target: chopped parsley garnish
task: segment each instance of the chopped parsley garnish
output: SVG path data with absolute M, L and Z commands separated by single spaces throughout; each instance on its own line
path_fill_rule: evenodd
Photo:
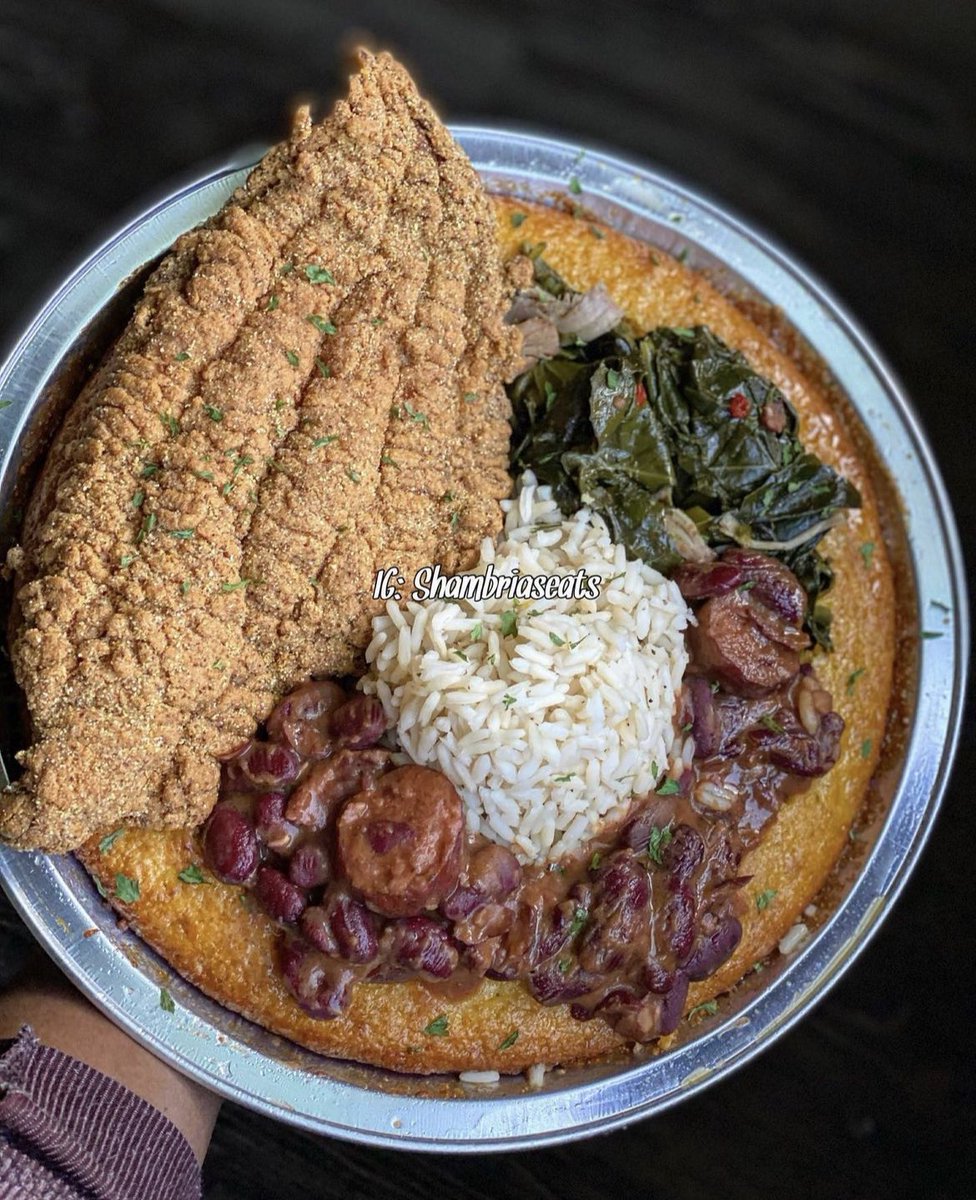
M 589 230 L 592 236 L 599 240 L 603 240 L 605 237 L 605 233 L 596 226 L 590 225 Z
M 945 635 L 940 631 L 933 631 L 923 630 L 920 637 L 924 640 L 930 640 L 942 638 Z
M 371 324 L 374 328 L 385 324 L 386 318 L 378 316 L 371 319 Z
M 216 423 L 223 421 L 223 410 L 217 406 L 212 404 L 204 405 L 204 411 L 209 418 Z
M 597 850 L 591 857 L 588 869 L 591 871 L 596 871 L 600 865 L 602 858 L 602 854 Z
M 216 658 L 212 664 L 212 668 L 217 670 L 222 671 L 226 669 L 226 662 L 220 658 Z
M 620 373 L 615 369 L 611 368 L 606 371 L 606 382 L 608 387 L 612 390 L 616 390 L 620 381 Z
M 293 368 L 297 368 L 299 365 L 299 354 L 293 349 L 287 349 L 284 353 L 287 360 Z
M 308 280 L 314 284 L 326 284 L 335 285 L 335 279 L 330 270 L 318 265 L 311 264 L 304 267 L 304 272 Z
M 94 883 L 99 895 L 104 899 L 108 899 L 108 893 L 106 889 L 99 878 L 94 877 Z
M 266 307 L 266 311 L 270 312 L 276 310 L 279 305 L 279 300 L 276 294 L 272 293 L 268 300 Z
M 467 656 L 464 652 L 458 649 L 455 649 L 451 652 L 458 658 L 466 662 L 468 661 Z
M 158 519 L 155 513 L 149 513 L 144 516 L 142 524 L 136 538 L 137 544 L 142 542 L 148 536 L 153 532 L 157 525 Z
M 132 554 L 122 556 L 119 563 L 120 567 L 125 568 L 129 566 L 135 560 L 137 556 Z
M 191 584 L 189 580 L 185 580 L 181 582 L 180 588 L 182 595 L 186 596 L 189 592 L 191 588 Z
M 553 645 L 560 647 L 565 645 L 565 639 L 552 632 L 549 633 L 549 638 Z
M 178 880 L 189 885 L 199 885 L 205 883 L 206 879 L 200 867 L 194 863 L 182 869 L 178 874 Z
M 194 537 L 194 529 L 190 528 L 181 528 L 165 531 L 171 536 L 180 540 L 187 540 Z
M 771 715 L 767 714 L 760 719 L 760 724 L 772 732 L 778 734 L 784 732 L 783 726 L 778 723 Z
M 323 361 L 321 357 L 315 357 L 314 364 L 322 378 L 329 378 L 331 375 L 331 368 Z
M 140 475 L 141 478 L 146 479 L 150 478 L 157 474 L 161 468 L 161 464 L 154 462 L 146 462 L 143 466 Z
M 868 541 L 861 544 L 860 551 L 865 567 L 870 569 L 876 544 L 872 541 Z
M 463 400 L 467 403 L 472 403 L 476 402 L 478 398 L 478 394 L 474 392 L 469 391 L 464 393 L 463 394 Z
M 292 261 L 286 261 L 280 269 L 279 274 L 282 276 L 287 276 L 293 272 L 295 265 Z
M 755 902 L 757 910 L 760 911 L 767 909 L 772 901 L 778 893 L 776 889 L 766 889 L 757 895 Z
M 177 362 L 184 362 L 190 359 L 190 353 L 183 351 L 174 356 L 174 360 Z
M 135 491 L 131 499 L 131 503 L 133 507 L 138 508 L 142 506 L 145 496 L 144 492 L 140 489 Z
M 714 1015 L 718 1009 L 718 1001 L 713 999 L 698 1004 L 689 1010 L 688 1016 L 690 1017 L 700 1013 L 706 1015 Z
M 483 625 L 481 621 L 477 621 L 472 627 L 470 631 L 470 638 L 471 642 L 480 640 L 483 635 Z
M 331 335 L 337 334 L 337 328 L 332 322 L 318 314 L 313 313 L 306 316 L 306 320 L 314 326 L 319 332 Z
M 658 865 L 663 865 L 663 852 L 674 838 L 671 824 L 661 827 L 655 826 L 651 828 L 648 841 L 647 852 L 650 858 Z
M 206 471 L 194 470 L 193 473 L 195 477 L 203 481 L 213 482 L 214 477 L 212 471 Z
M 124 832 L 124 828 L 120 828 L 100 839 L 98 846 L 99 852 L 103 854 L 107 853 Z
M 656 789 L 657 794 L 661 796 L 666 796 L 676 794 L 680 791 L 680 786 L 677 780 L 670 778 L 664 782 L 661 786 Z
M 347 467 L 345 472 L 347 476 L 352 482 L 357 483 L 361 482 L 361 475 L 358 471 L 351 467 Z
M 851 697 L 855 690 L 857 683 L 861 676 L 865 674 L 867 668 L 862 666 L 850 673 L 847 680 L 846 687 L 846 694 Z
M 247 586 L 253 581 L 248 578 L 243 578 L 233 582 L 225 582 L 221 584 L 221 591 L 225 593 L 234 592 Z
M 312 444 L 312 448 L 315 449 L 331 444 L 333 442 L 338 440 L 339 435 L 324 435 L 313 440 Z
M 120 873 L 115 876 L 115 895 L 124 903 L 133 903 L 139 900 L 140 896 L 140 889 L 138 881 Z
M 424 1029 L 424 1034 L 431 1036 L 445 1036 L 448 1032 L 448 1018 L 446 1014 L 441 1014 L 430 1022 Z
M 520 212 L 516 212 L 510 215 L 510 223 L 513 228 L 519 228 L 524 222 L 526 220 L 527 214 Z
M 506 710 L 513 706 L 516 702 L 516 698 L 510 695 L 511 694 L 506 694 L 503 698 L 502 702 L 503 706 Z
M 413 422 L 419 424 L 423 427 L 429 429 L 429 420 L 426 415 L 411 407 L 409 403 L 404 402 L 402 406 L 404 411 L 409 419 Z
M 571 924 L 570 923 L 568 934 L 569 938 L 575 937 L 583 928 L 586 924 L 589 918 L 588 911 L 580 905 L 575 910 Z
M 863 760 L 869 758 L 872 750 L 873 742 L 871 738 L 867 738 L 862 741 L 860 752 Z
M 170 993 L 164 986 L 160 988 L 159 1004 L 160 1008 L 164 1011 L 171 1014 L 175 1012 L 175 1003 Z
M 570 781 L 575 778 L 575 773 L 570 773 L 559 775 L 554 777 L 554 781 L 560 783 L 565 783 Z
M 519 1030 L 514 1028 L 498 1046 L 498 1051 L 504 1051 L 512 1047 L 518 1039 L 519 1035 Z
M 503 637 L 514 636 L 517 632 L 518 628 L 517 615 L 515 608 L 501 612 L 500 617 L 500 629 Z
M 181 430 L 181 426 L 179 420 L 171 414 L 160 412 L 159 414 L 161 421 L 171 436 L 177 436 Z
M 381 456 L 380 461 L 382 465 L 387 465 L 399 470 L 401 465 L 388 454 L 384 452 Z
M 930 605 L 946 613 L 950 613 L 952 611 L 950 605 L 938 600 L 932 599 Z
M 583 189 L 578 178 L 575 175 L 570 178 L 568 186 L 571 193 L 575 195 L 580 195 Z

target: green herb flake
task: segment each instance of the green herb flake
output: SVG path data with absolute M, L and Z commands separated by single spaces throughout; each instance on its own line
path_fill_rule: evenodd
M 715 1014 L 718 1010 L 718 1001 L 713 999 L 698 1004 L 689 1010 L 688 1014 L 689 1018 L 698 1014 L 710 1016 Z
M 527 214 L 520 212 L 511 213 L 510 220 L 511 226 L 514 228 L 518 228 L 523 224 L 527 217 Z
M 188 580 L 182 580 L 180 587 L 181 593 L 184 597 L 188 594 L 191 588 L 191 582 Z
M 174 361 L 179 362 L 184 362 L 190 360 L 190 354 L 184 351 L 179 353 L 174 356 Z
M 124 903 L 136 903 L 140 897 L 140 887 L 138 881 L 120 873 L 115 876 L 115 896 Z
M 271 312 L 276 310 L 279 306 L 279 301 L 278 296 L 274 293 L 272 293 L 266 305 L 266 311 Z
M 575 773 L 569 773 L 567 774 L 562 774 L 554 777 L 554 781 L 558 783 L 565 783 L 569 782 L 575 778 Z
M 145 462 L 140 473 L 140 477 L 144 479 L 149 479 L 156 475 L 161 469 L 161 464 L 154 462 Z
M 673 836 L 672 826 L 670 824 L 662 827 L 657 826 L 651 827 L 647 848 L 648 856 L 659 866 L 663 865 L 663 852 L 671 843 Z
M 872 541 L 866 541 L 860 545 L 860 553 L 866 569 L 870 569 L 872 563 L 872 559 L 875 549 L 875 543 Z
M 660 796 L 665 796 L 677 794 L 680 790 L 680 786 L 677 780 L 670 778 L 665 781 L 661 786 L 656 789 L 656 793 Z
M 472 642 L 480 640 L 483 635 L 483 623 L 478 620 L 472 627 L 469 635 Z
M 588 866 L 589 871 L 596 871 L 599 867 L 602 860 L 601 852 L 597 851 L 591 856 Z
M 568 935 L 571 940 L 574 937 L 582 930 L 589 920 L 589 914 L 586 908 L 579 906 L 575 909 L 572 921 L 569 927 Z
M 293 368 L 297 368 L 299 365 L 299 356 L 296 350 L 292 349 L 288 349 L 284 351 L 286 359 Z
M 279 274 L 282 276 L 288 276 L 295 270 L 295 264 L 291 261 L 286 261 L 279 270 Z
M 193 473 L 195 477 L 203 481 L 213 482 L 214 476 L 211 471 L 194 470 Z
M 311 264 L 304 267 L 304 272 L 310 283 L 318 285 L 322 284 L 335 285 L 335 279 L 331 271 L 319 265 Z
M 361 474 L 355 469 L 351 467 L 347 467 L 345 472 L 347 476 L 353 483 L 357 483 L 361 482 Z
M 216 423 L 220 423 L 223 419 L 224 415 L 223 410 L 217 406 L 212 404 L 206 404 L 204 407 L 204 412 L 210 419 Z
M 873 740 L 870 738 L 866 738 L 861 742 L 860 752 L 862 759 L 868 759 L 871 755 L 873 744 Z
M 175 1003 L 170 993 L 165 987 L 160 987 L 159 1006 L 163 1011 L 171 1014 L 175 1012 Z
M 615 391 L 618 388 L 620 380 L 620 373 L 615 369 L 611 368 L 606 371 L 606 381 L 607 385 L 610 389 Z
M 154 531 L 158 523 L 158 519 L 155 513 L 147 513 L 144 517 L 139 531 L 136 538 L 137 544 L 141 543 L 147 537 Z
M 931 640 L 943 638 L 944 633 L 940 631 L 935 631 L 923 630 L 920 636 L 924 640 Z
M 330 335 L 335 335 L 337 332 L 337 328 L 331 321 L 316 313 L 306 315 L 306 320 L 316 328 L 319 332 Z
M 181 427 L 179 420 L 174 416 L 168 413 L 159 412 L 159 416 L 162 423 L 170 435 L 174 437 L 180 433 Z
M 513 1029 L 498 1046 L 498 1051 L 504 1051 L 512 1047 L 518 1039 L 519 1035 L 519 1029 Z
M 755 900 L 756 910 L 761 911 L 767 909 L 777 894 L 777 889 L 766 889 L 757 895 Z
M 124 832 L 124 828 L 120 828 L 105 836 L 99 841 L 98 846 L 99 852 L 103 854 L 107 853 Z
M 846 686 L 846 694 L 851 697 L 854 694 L 858 681 L 866 672 L 866 667 L 862 666 L 851 672 L 847 679 Z
M 190 528 L 180 528 L 166 531 L 168 535 L 180 540 L 188 540 L 194 538 L 194 529 Z
M 213 669 L 221 671 L 225 670 L 227 665 L 225 661 L 220 658 L 216 658 L 211 665 Z
M 783 726 L 776 721 L 771 715 L 767 714 L 760 719 L 760 724 L 773 733 L 779 734 L 784 732 Z
M 339 435 L 326 435 L 316 438 L 312 442 L 312 448 L 315 449 L 331 444 L 339 439 Z
M 500 631 L 503 637 L 513 636 L 517 634 L 518 627 L 517 614 L 514 607 L 511 609 L 503 611 L 500 615 Z
M 135 560 L 137 556 L 133 554 L 129 554 L 121 557 L 119 564 L 120 568 L 125 568 L 131 565 Z
M 137 509 L 141 507 L 145 498 L 144 492 L 141 489 L 134 492 L 131 498 L 131 503 L 133 507 Z
M 463 393 L 463 400 L 467 403 L 475 403 L 478 399 L 478 394 L 475 392 L 470 391 Z
M 583 189 L 579 180 L 575 175 L 570 178 L 568 185 L 570 192 L 575 195 L 580 195 Z
M 502 699 L 503 706 L 506 710 L 513 706 L 516 702 L 516 698 L 507 693 Z
M 451 652 L 458 658 L 466 662 L 468 661 L 467 656 L 464 652 L 458 649 L 455 649 Z
M 411 422 L 421 425 L 424 429 L 429 429 L 429 419 L 425 414 L 411 407 L 409 403 L 404 402 L 402 406 L 405 413 Z
M 200 885 L 206 883 L 206 879 L 200 867 L 194 863 L 182 869 L 178 874 L 178 879 L 182 882 L 189 885 Z
M 314 364 L 321 377 L 327 379 L 331 376 L 331 368 L 326 364 L 322 358 L 317 356 L 314 360 Z
M 446 1014 L 441 1014 L 435 1018 L 423 1029 L 424 1035 L 438 1037 L 447 1035 L 448 1031 L 448 1018 Z
M 381 455 L 380 461 L 382 465 L 390 466 L 398 470 L 400 469 L 400 464 L 387 453 L 383 452 Z
M 550 632 L 548 636 L 553 645 L 560 647 L 566 645 L 565 640 L 553 632 Z
M 221 592 L 226 593 L 235 592 L 248 586 L 253 581 L 248 578 L 243 578 L 232 582 L 225 582 L 221 584 Z
M 107 899 L 109 894 L 107 890 L 98 877 L 94 877 L 94 882 L 97 892 L 103 899 Z

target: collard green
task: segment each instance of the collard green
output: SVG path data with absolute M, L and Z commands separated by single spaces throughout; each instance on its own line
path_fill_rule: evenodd
M 550 484 L 562 511 L 570 515 L 585 503 L 601 514 L 628 553 L 667 573 L 689 554 L 689 538 L 716 549 L 733 544 L 753 546 L 784 560 L 797 575 L 808 594 L 807 628 L 818 643 L 829 648 L 829 612 L 820 600 L 832 581 L 830 565 L 815 547 L 840 509 L 860 506 L 857 488 L 804 448 L 797 435 L 797 417 L 781 392 L 708 328 L 656 328 L 639 337 L 623 323 L 596 341 L 562 346 L 558 356 L 537 362 L 509 386 L 513 407 L 512 467 L 516 473 L 531 468 L 542 483 Z M 566 286 L 538 256 L 535 275 L 553 295 Z

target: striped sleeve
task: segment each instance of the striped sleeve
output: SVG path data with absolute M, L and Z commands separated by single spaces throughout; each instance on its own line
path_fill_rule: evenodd
M 27 1025 L 13 1041 L 0 1041 L 0 1200 L 200 1200 L 201 1174 L 189 1143 L 165 1115 L 118 1082 L 70 1056 L 40 1043 Z

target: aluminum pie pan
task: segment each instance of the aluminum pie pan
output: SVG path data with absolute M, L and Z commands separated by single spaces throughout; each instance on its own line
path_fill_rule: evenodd
M 935 461 L 902 388 L 867 336 L 824 287 L 788 254 L 743 221 L 664 174 L 603 151 L 520 132 L 480 127 L 452 128 L 490 190 L 544 201 L 577 178 L 588 211 L 626 233 L 672 251 L 687 251 L 691 262 L 737 292 L 777 307 L 825 365 L 856 411 L 898 489 L 920 617 L 942 635 L 920 643 L 914 705 L 903 761 L 889 804 L 853 881 L 808 944 L 723 1002 L 718 1016 L 695 1027 L 675 1049 L 655 1057 L 551 1072 L 537 1091 L 515 1076 L 492 1088 L 461 1087 L 454 1079 L 412 1077 L 322 1058 L 252 1024 L 204 996 L 117 922 L 76 860 L 0 848 L 0 879 L 21 917 L 55 962 L 102 1011 L 143 1045 L 185 1074 L 229 1099 L 306 1130 L 371 1145 L 432 1151 L 479 1152 L 534 1148 L 610 1130 L 669 1107 L 746 1062 L 794 1024 L 846 970 L 891 908 L 917 859 L 937 814 L 958 738 L 969 650 L 964 567 L 950 507 Z M 41 308 L 0 369 L 0 512 L 14 528 L 30 461 L 55 422 L 58 386 L 97 354 L 107 326 L 120 325 L 138 290 L 140 270 L 223 204 L 260 155 L 254 150 L 212 168 L 131 218 L 83 262 Z M 177 1006 L 172 1015 L 160 1007 L 160 986 L 168 988 Z M 12 744 L 4 735 L 0 755 L 3 783 Z

